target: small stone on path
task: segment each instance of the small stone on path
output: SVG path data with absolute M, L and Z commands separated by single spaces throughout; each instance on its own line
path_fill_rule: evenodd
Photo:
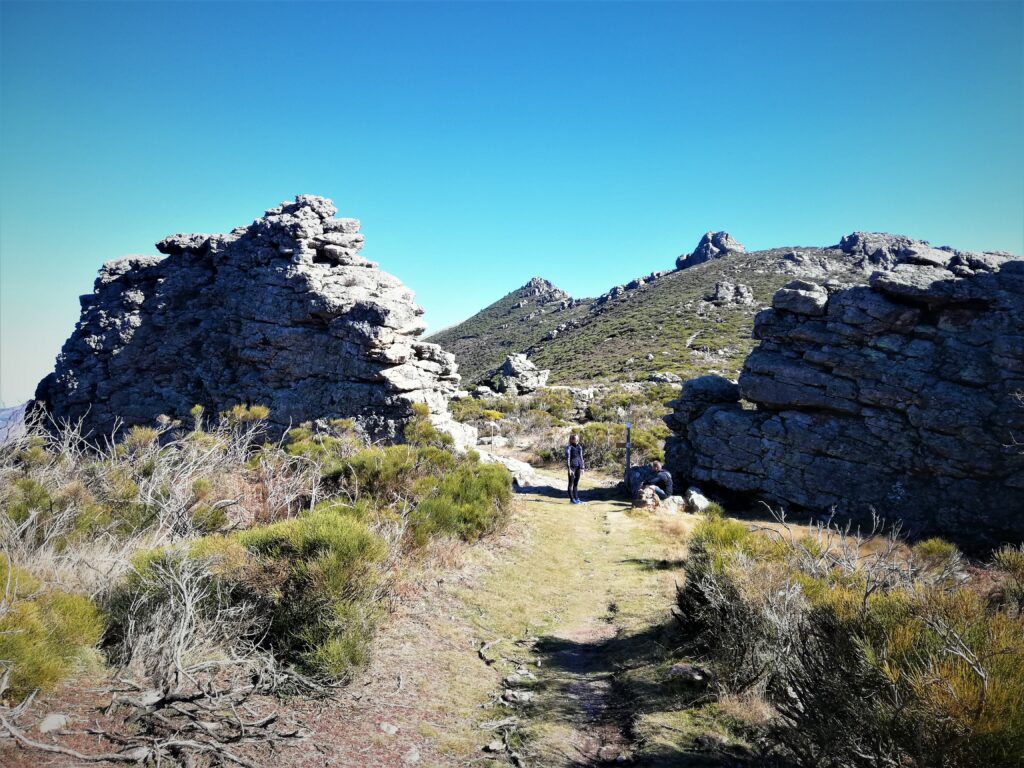
M 49 713 L 40 722 L 37 729 L 42 733 L 48 733 L 64 729 L 68 724 L 68 716 L 57 713 Z

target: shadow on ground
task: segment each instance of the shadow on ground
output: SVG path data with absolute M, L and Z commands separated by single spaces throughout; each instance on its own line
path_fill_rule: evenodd
M 708 725 L 716 696 L 711 678 L 695 684 L 672 676 L 671 669 L 676 662 L 689 662 L 679 622 L 672 620 L 635 633 L 618 633 L 586 643 L 552 635 L 540 638 L 534 647 L 544 671 L 536 688 L 537 702 L 530 716 L 543 719 L 572 719 L 599 738 L 617 729 L 633 747 L 629 759 L 609 760 L 582 758 L 566 764 L 572 768 L 592 768 L 606 763 L 648 768 L 686 767 L 691 768 L 720 768 L 763 764 L 742 741 L 719 738 Z M 641 567 L 659 568 L 662 561 L 637 561 Z M 648 723 L 638 730 L 640 722 Z

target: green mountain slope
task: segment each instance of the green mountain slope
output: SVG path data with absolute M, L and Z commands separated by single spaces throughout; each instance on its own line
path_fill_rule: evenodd
M 549 331 L 571 318 L 584 315 L 588 307 L 573 300 L 569 295 L 546 280 L 536 276 L 525 285 L 508 294 L 463 322 L 432 335 L 427 340 L 437 344 L 456 355 L 460 373 L 467 384 L 473 383 L 498 367 L 508 355 L 530 348 L 539 343 Z
M 668 371 L 686 378 L 712 372 L 735 377 L 752 346 L 751 331 L 756 311 L 769 305 L 773 292 L 795 278 L 830 279 L 845 283 L 864 282 L 869 272 L 851 256 L 835 248 L 790 247 L 745 253 L 733 252 L 688 268 L 641 277 L 598 298 L 574 301 L 539 277 L 463 322 L 429 338 L 455 354 L 467 386 L 479 381 L 513 352 L 526 352 L 539 367 L 552 369 L 550 383 L 645 380 L 651 373 Z M 712 303 L 718 283 L 748 286 L 753 297 L 752 303 Z

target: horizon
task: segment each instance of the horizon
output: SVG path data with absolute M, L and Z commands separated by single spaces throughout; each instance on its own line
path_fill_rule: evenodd
M 367 256 L 415 291 L 431 335 L 457 324 L 539 275 L 576 298 L 594 297 L 641 274 L 673 268 L 676 255 L 691 252 L 705 231 L 727 230 L 751 252 L 774 247 L 831 245 L 852 231 L 885 231 L 963 250 L 1024 252 L 1024 5 L 1017 3 L 599 3 L 229 4 L 0 3 L 0 172 L 0 405 L 13 406 L 29 398 L 78 320 L 78 294 L 89 293 L 101 263 L 132 253 L 155 253 L 154 242 L 173 232 L 227 232 L 300 193 L 332 198 L 340 215 L 362 220 Z M 266 29 L 273 29 L 281 45 L 267 45 Z

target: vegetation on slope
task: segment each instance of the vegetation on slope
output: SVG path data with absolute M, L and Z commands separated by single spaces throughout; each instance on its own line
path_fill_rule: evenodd
M 881 765 L 926 767 L 1019 766 L 1024 750 L 1024 607 L 1020 600 L 1024 561 L 1020 548 L 1001 550 L 986 578 L 972 577 L 954 546 L 933 538 L 910 547 L 893 535 L 860 537 L 824 525 L 800 531 L 783 524 L 752 531 L 746 525 L 711 514 L 692 531 L 679 603 L 688 633 L 694 633 L 698 650 L 713 660 L 722 691 L 761 698 L 773 711 L 767 733 L 776 751 L 803 766 L 846 768 Z
M 102 450 L 85 443 L 72 427 L 53 433 L 38 429 L 0 449 L 0 550 L 0 696 L 13 703 L 36 689 L 53 688 L 97 642 L 121 685 L 148 693 L 130 705 L 142 707 L 130 729 L 110 736 L 115 747 L 155 760 L 214 754 L 223 762 L 236 762 L 230 744 L 295 737 L 272 728 L 274 719 L 246 722 L 237 712 L 254 697 L 297 688 L 309 692 L 347 680 L 365 661 L 373 634 L 399 573 L 439 537 L 472 541 L 502 524 L 511 502 L 510 477 L 504 468 L 454 453 L 450 437 L 435 430 L 421 407 L 399 446 L 366 446 L 347 421 L 336 421 L 324 432 L 305 426 L 292 430 L 280 445 L 261 442 L 267 409 L 254 406 L 235 408 L 210 425 L 198 407 L 190 431 L 166 422 L 160 429 L 134 428 Z M 123 700 L 112 690 L 112 706 Z
M 666 274 L 599 299 L 579 301 L 570 308 L 541 314 L 531 305 L 518 309 L 522 288 L 488 307 L 466 321 L 430 338 L 455 354 L 466 382 L 473 383 L 502 363 L 505 355 L 525 351 L 538 367 L 552 370 L 551 383 L 592 383 L 598 380 L 639 381 L 656 372 L 671 371 L 686 379 L 712 372 L 734 377 L 752 346 L 751 331 L 756 310 L 769 305 L 774 291 L 794 278 L 793 261 L 784 260 L 794 249 L 786 248 L 734 254 Z M 750 286 L 754 297 L 754 304 L 718 307 L 705 301 L 719 281 Z M 796 261 L 813 261 L 826 254 L 831 258 L 831 277 L 848 281 L 863 281 L 866 275 L 845 269 L 841 253 L 801 247 Z
M 476 383 L 500 366 L 508 355 L 522 351 L 536 345 L 556 326 L 584 313 L 585 309 L 576 305 L 568 295 L 549 282 L 540 278 L 533 278 L 530 282 L 510 293 L 461 323 L 429 336 L 427 340 L 437 344 L 456 355 L 460 373 L 465 382 Z

